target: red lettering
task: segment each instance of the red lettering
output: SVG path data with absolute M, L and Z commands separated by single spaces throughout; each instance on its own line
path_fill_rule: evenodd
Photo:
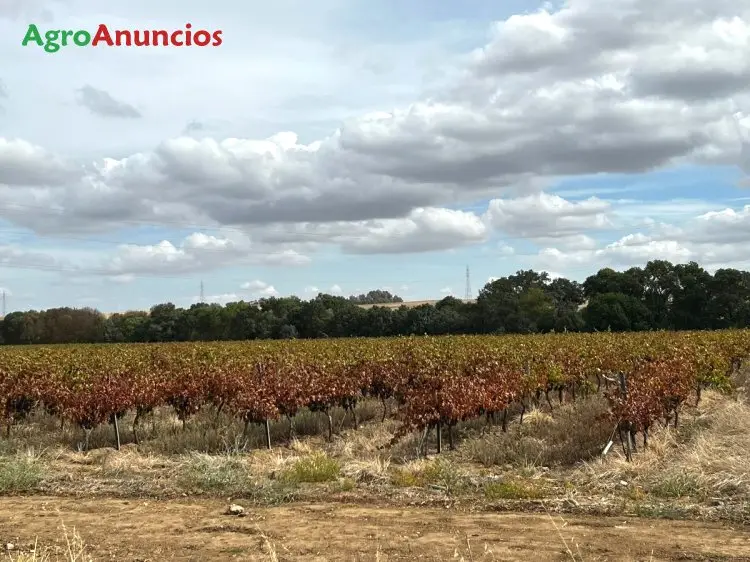
M 192 23 L 185 23 L 185 30 L 178 30 L 171 33 L 166 30 L 115 30 L 113 35 L 105 24 L 99 24 L 91 42 L 92 47 L 104 42 L 109 46 L 170 46 L 193 46 L 204 47 L 210 45 L 220 47 L 223 43 L 223 30 L 218 30 L 213 32 L 203 29 L 192 31 Z M 64 43 L 68 38 L 64 32 L 61 39 Z
M 159 46 L 159 37 L 162 41 L 162 46 L 170 46 L 170 40 L 169 33 L 165 30 L 157 30 L 152 32 L 152 46 Z
M 208 31 L 204 30 L 197 30 L 193 36 L 193 40 L 196 46 L 203 47 L 207 46 L 211 41 L 211 35 Z
M 106 24 L 100 24 L 94 37 L 91 43 L 92 46 L 97 46 L 100 41 L 107 43 L 107 45 L 111 47 L 114 46 L 114 42 L 108 29 Z
M 180 41 L 178 41 L 178 37 L 180 37 L 183 33 L 183 31 L 177 31 L 173 32 L 170 39 L 171 39 L 171 44 L 174 46 L 183 46 L 183 43 Z
M 117 46 L 123 46 L 123 39 L 126 46 L 131 46 L 132 42 L 131 32 L 127 30 L 117 30 L 115 33 L 115 41 Z
M 133 41 L 135 46 L 150 46 L 150 42 L 151 34 L 147 31 L 139 31 L 137 30 L 133 32 Z

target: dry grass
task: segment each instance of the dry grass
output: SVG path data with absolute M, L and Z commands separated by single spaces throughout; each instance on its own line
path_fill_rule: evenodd
M 750 502 L 750 431 L 750 406 L 742 399 L 732 400 L 713 392 L 707 392 L 695 415 L 687 418 L 678 430 L 671 428 L 659 430 L 649 441 L 648 449 L 640 449 L 630 464 L 620 455 L 612 455 L 605 459 L 587 463 L 574 472 L 574 481 L 581 487 L 589 487 L 599 493 L 618 488 L 630 499 L 637 503 L 672 500 L 684 505 L 705 503 L 711 505 L 731 504 L 746 505 Z
M 494 428 L 485 435 L 468 439 L 463 445 L 464 453 L 469 460 L 481 463 L 486 466 L 499 466 L 510 465 L 514 467 L 543 466 L 570 466 L 597 456 L 608 439 L 612 429 L 599 421 L 598 417 L 606 412 L 607 405 L 603 397 L 597 396 L 587 400 L 555 406 L 551 414 L 536 408 L 525 414 L 522 426 L 517 421 L 510 425 L 507 433 L 503 433 L 499 428 Z
M 66 526 L 62 525 L 63 536 L 65 544 L 65 548 L 55 547 L 41 547 L 36 541 L 34 547 L 27 552 L 14 553 L 12 550 L 6 553 L 8 562 L 92 562 L 93 560 L 87 552 L 85 544 L 74 528 L 69 536 Z

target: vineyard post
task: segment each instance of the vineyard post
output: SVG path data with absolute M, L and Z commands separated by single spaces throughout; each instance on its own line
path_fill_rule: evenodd
M 417 457 L 421 457 L 424 451 L 425 455 L 423 456 L 427 456 L 427 455 L 424 449 L 424 445 L 425 441 L 430 429 L 429 423 L 424 429 L 422 436 L 419 443 L 417 447 Z
M 626 458 L 628 462 L 632 462 L 631 434 L 630 430 L 632 422 L 628 420 L 626 429 L 625 433 L 626 437 L 625 441 L 626 445 Z M 621 372 L 619 374 L 619 382 L 621 391 L 623 396 L 623 400 L 627 401 L 627 381 L 625 373 Z M 620 429 L 620 435 L 622 435 L 622 429 Z
M 266 419 L 265 422 L 265 433 L 267 449 L 271 450 L 271 438 L 270 427 L 270 423 L 268 419 Z
M 439 455 L 442 451 L 442 425 L 441 421 L 438 421 L 436 425 L 437 443 L 437 452 Z
M 119 429 L 118 416 L 116 412 L 113 416 L 113 422 L 116 438 L 116 449 L 118 452 L 121 448 L 121 441 Z
M 327 407 L 326 406 L 325 412 L 328 422 L 328 441 L 331 442 L 333 438 L 333 422 L 331 413 L 329 408 Z

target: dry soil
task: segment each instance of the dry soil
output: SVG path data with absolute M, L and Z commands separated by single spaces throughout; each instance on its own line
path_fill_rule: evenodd
M 558 516 L 512 513 L 469 513 L 437 508 L 398 508 L 383 506 L 324 503 L 248 509 L 245 518 L 225 514 L 229 503 L 216 500 L 155 501 L 34 497 L 0 497 L 0 541 L 14 543 L 16 551 L 30 549 L 37 538 L 42 545 L 63 547 L 65 543 L 63 524 L 69 536 L 74 528 L 86 544 L 93 560 L 145 561 L 282 560 L 382 560 L 512 560 L 517 561 L 584 560 L 750 560 L 750 530 L 726 525 L 681 521 L 617 518 Z

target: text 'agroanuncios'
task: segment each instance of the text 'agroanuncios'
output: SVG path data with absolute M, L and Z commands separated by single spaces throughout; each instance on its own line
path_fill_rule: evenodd
M 204 29 L 193 30 L 192 24 L 188 23 L 181 30 L 138 30 L 120 29 L 112 30 L 105 24 L 100 24 L 94 33 L 84 30 L 65 30 L 57 29 L 41 32 L 36 24 L 30 24 L 22 41 L 23 46 L 34 44 L 44 49 L 47 53 L 54 53 L 67 46 L 86 47 L 90 46 L 113 47 L 216 47 L 223 45 L 222 30 L 211 31 Z

